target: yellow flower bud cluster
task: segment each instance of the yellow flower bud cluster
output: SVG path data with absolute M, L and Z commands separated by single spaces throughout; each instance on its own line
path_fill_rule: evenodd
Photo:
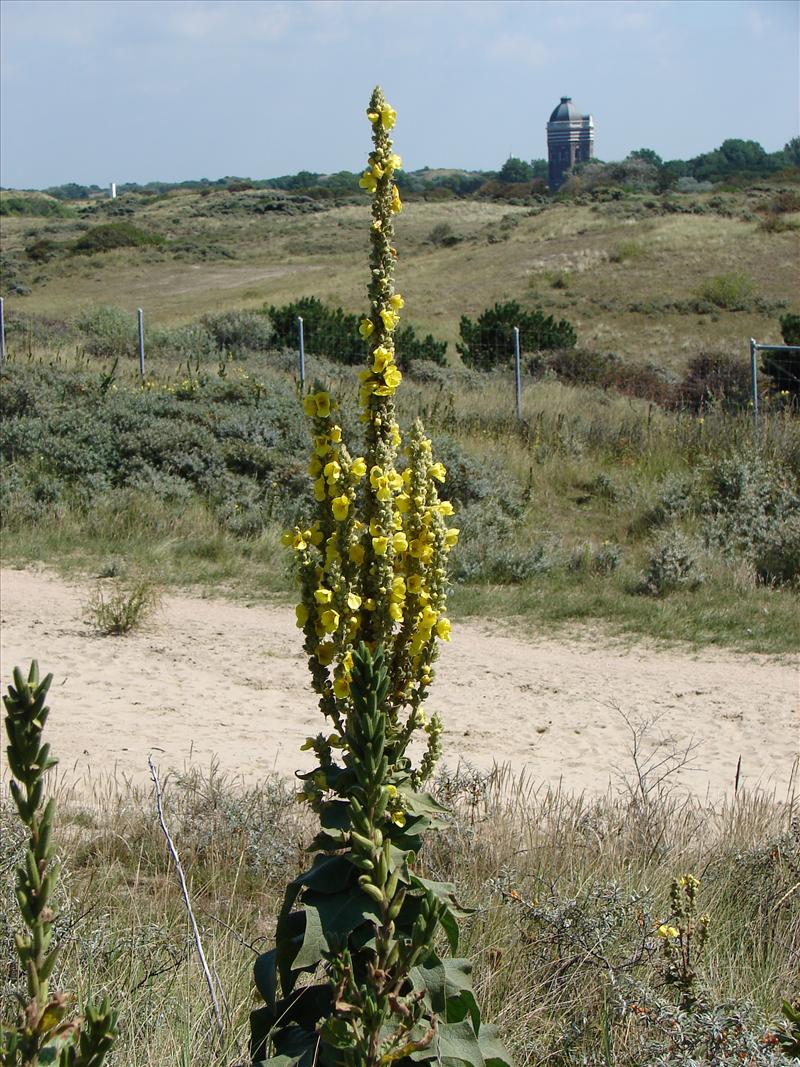
M 400 163 L 387 133 L 394 125 L 395 113 L 376 89 L 368 112 L 373 132 L 373 148 L 361 184 L 372 193 L 370 310 L 359 325 L 359 335 L 368 342 L 368 362 L 360 377 L 361 418 L 365 426 L 366 454 L 352 459 L 334 416 L 338 406 L 320 386 L 304 398 L 304 410 L 312 421 L 313 446 L 308 472 L 312 479 L 317 510 L 314 522 L 285 533 L 284 543 L 293 550 L 300 575 L 301 601 L 297 608 L 297 625 L 303 630 L 314 687 L 320 697 L 321 711 L 332 719 L 341 738 L 348 713 L 354 649 L 362 639 L 372 651 L 382 645 L 390 674 L 387 744 L 398 758 L 417 729 L 428 735 L 428 749 L 416 777 L 428 777 L 440 749 L 441 724 L 435 715 L 429 722 L 421 708 L 432 680 L 438 642 L 449 640 L 451 627 L 446 614 L 447 556 L 457 540 L 459 530 L 449 525 L 453 505 L 439 499 L 437 487 L 446 480 L 445 467 L 433 459 L 431 443 L 417 421 L 401 454 L 401 431 L 394 414 L 393 395 L 402 377 L 395 360 L 394 338 L 405 301 L 394 289 L 393 208 L 397 191 L 391 176 Z M 323 764 L 334 744 L 321 736 L 311 744 Z M 304 795 L 313 798 L 315 786 L 308 780 Z M 391 812 L 391 819 L 405 818 L 399 807 Z

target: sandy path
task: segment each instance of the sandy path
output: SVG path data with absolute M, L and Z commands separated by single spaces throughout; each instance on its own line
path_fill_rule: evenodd
M 797 662 L 709 649 L 702 653 L 581 638 L 525 638 L 495 626 L 471 622 L 456 626 L 451 644 L 444 649 L 430 710 L 440 709 L 446 719 L 445 750 L 452 765 L 459 757 L 485 769 L 496 761 L 528 773 L 534 781 L 593 791 L 605 790 L 617 767 L 630 768 L 630 731 L 620 712 L 633 721 L 658 717 L 647 744 L 682 747 L 698 741 L 691 763 L 678 772 L 676 781 L 694 792 L 716 796 L 732 786 L 738 757 L 742 757 L 742 783 L 786 792 L 800 745 L 800 672 Z M 209 765 L 216 756 L 222 769 L 256 779 L 272 769 L 287 774 L 310 765 L 308 754 L 297 751 L 304 737 L 321 729 L 290 609 L 170 595 L 149 631 L 120 638 L 96 636 L 80 619 L 90 584 L 69 583 L 43 572 L 2 570 L 2 680 L 5 688 L 14 665 L 26 665 L 33 656 L 54 675 L 49 736 L 67 779 L 80 778 L 90 769 L 147 778 L 146 756 L 151 749 L 163 766 Z

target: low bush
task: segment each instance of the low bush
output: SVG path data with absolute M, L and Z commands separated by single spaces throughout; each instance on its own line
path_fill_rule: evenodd
M 119 248 L 156 246 L 165 244 L 165 237 L 145 231 L 128 222 L 110 222 L 93 227 L 75 241 L 72 247 L 75 254 L 94 254 Z
M 699 412 L 714 405 L 720 405 L 727 411 L 734 412 L 746 408 L 752 395 L 751 371 L 748 362 L 725 353 L 702 353 L 690 360 L 683 380 L 673 393 L 672 402 L 676 406 Z
M 75 216 L 75 211 L 57 200 L 39 196 L 16 196 L 3 194 L 0 198 L 0 216 L 37 217 L 71 217 Z
M 233 310 L 204 316 L 200 323 L 211 337 L 218 348 L 227 352 L 236 357 L 242 357 L 251 352 L 264 352 L 274 345 L 276 332 L 270 319 L 263 314 L 237 310 Z
M 160 595 L 153 583 L 146 579 L 138 579 L 133 581 L 97 584 L 86 605 L 84 615 L 85 621 L 94 627 L 100 634 L 108 636 L 121 636 L 141 628 L 152 616 L 160 604 Z
M 754 283 L 748 276 L 740 272 L 733 272 L 711 276 L 707 279 L 700 288 L 697 295 L 702 300 L 707 302 L 720 309 L 734 311 L 747 310 L 752 306 L 754 295 Z
M 699 569 L 695 554 L 688 540 L 682 535 L 676 532 L 669 532 L 657 543 L 654 551 L 649 560 L 639 586 L 640 592 L 651 596 L 662 597 L 677 590 L 695 590 L 704 582 L 704 576 Z
M 97 307 L 81 313 L 75 320 L 75 325 L 85 351 L 93 356 L 101 358 L 113 358 L 131 356 L 135 353 L 138 341 L 138 329 L 136 315 L 114 307 Z
M 770 386 L 774 391 L 787 394 L 796 400 L 800 397 L 800 352 L 783 352 L 772 350 L 762 351 L 762 371 L 770 380 Z M 780 319 L 782 338 L 785 345 L 800 346 L 800 314 L 788 313 Z

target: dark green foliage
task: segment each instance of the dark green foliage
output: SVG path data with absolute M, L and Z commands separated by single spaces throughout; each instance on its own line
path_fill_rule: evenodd
M 40 679 L 37 661 L 32 662 L 27 679 L 17 667 L 13 672 L 14 682 L 3 699 L 6 710 L 5 725 L 9 743 L 7 753 L 11 775 L 10 791 L 20 819 L 30 835 L 24 863 L 16 870 L 16 895 L 25 929 L 15 939 L 19 970 L 26 978 L 26 994 L 19 994 L 19 1018 L 0 1027 L 0 1061 L 4 1067 L 28 1067 L 46 1063 L 58 1067 L 100 1067 L 115 1041 L 117 1017 L 105 999 L 99 1008 L 89 1007 L 82 1021 L 68 1019 L 69 999 L 64 993 L 51 993 L 49 983 L 61 947 L 53 944 L 53 925 L 58 913 L 53 900 L 58 874 L 53 837 L 55 802 L 52 798 L 43 807 L 46 773 L 57 763 L 42 737 L 49 713 L 45 701 L 53 675 Z
M 162 245 L 166 241 L 162 236 L 145 231 L 128 222 L 112 222 L 99 225 L 90 229 L 73 244 L 73 252 L 80 254 L 92 254 L 125 247 L 141 247 Z
M 771 388 L 780 393 L 786 393 L 796 401 L 800 396 L 800 352 L 783 352 L 772 350 L 767 350 L 762 353 L 762 371 L 770 380 Z M 800 346 L 800 314 L 789 313 L 780 318 L 780 324 L 784 345 Z
M 0 198 L 0 216 L 45 217 L 71 217 L 75 214 L 74 210 L 55 200 L 48 199 L 44 197 L 24 196 L 16 196 L 4 194 Z
M 498 173 L 497 177 L 499 181 L 507 183 L 519 183 L 530 182 L 534 177 L 534 171 L 531 165 L 516 157 L 509 157 L 505 162 Z
M 524 308 L 516 301 L 498 303 L 482 312 L 475 322 L 463 315 L 459 323 L 461 341 L 456 347 L 466 365 L 481 370 L 486 370 L 510 364 L 513 358 L 513 327 L 518 327 L 520 331 L 520 344 L 523 352 L 532 352 L 549 349 L 564 349 L 574 347 L 577 341 L 576 332 L 569 322 L 563 319 L 556 322 L 552 316 L 546 316 L 539 310 L 531 311 Z
M 446 357 L 447 341 L 437 341 L 430 333 L 424 337 L 418 337 L 412 325 L 401 325 L 394 335 L 396 350 L 396 360 L 401 369 L 406 370 L 410 364 L 417 360 L 425 360 L 443 366 L 447 363 Z
M 298 317 L 303 317 L 305 352 L 323 355 L 334 361 L 349 364 L 361 363 L 365 358 L 366 346 L 358 334 L 359 317 L 340 308 L 330 308 L 314 296 L 303 298 L 280 307 L 272 306 L 267 311 L 274 327 L 276 344 L 296 349 L 298 345 Z
M 346 721 L 343 766 L 334 763 L 329 745 L 320 768 L 303 777 L 317 797 L 321 828 L 311 847 L 316 854 L 311 868 L 289 883 L 277 926 L 276 947 L 256 960 L 255 981 L 265 1005 L 251 1014 L 253 1064 L 257 1067 L 368 1067 L 391 1063 L 401 1067 L 429 1063 L 460 1067 L 511 1067 L 495 1028 L 482 1023 L 470 982 L 471 962 L 440 956 L 433 945 L 439 929 L 455 952 L 459 939 L 454 886 L 421 878 L 413 869 L 426 830 L 443 825 L 444 810 L 429 794 L 418 791 L 407 768 L 402 733 L 390 728 L 387 701 L 389 681 L 380 647 L 373 657 L 362 643 L 354 659 L 351 693 L 354 705 Z M 297 984 L 304 974 L 317 975 L 321 964 L 328 973 L 321 981 Z
M 305 297 L 280 307 L 270 306 L 268 313 L 274 327 L 276 344 L 296 349 L 299 343 L 298 316 L 303 318 L 304 344 L 306 353 L 325 356 L 333 361 L 351 365 L 363 362 L 366 357 L 366 345 L 359 334 L 359 317 L 340 308 L 331 308 L 315 297 Z M 445 366 L 447 343 L 438 341 L 430 334 L 419 338 L 412 325 L 402 325 L 394 335 L 399 366 L 405 370 L 413 360 L 423 359 Z

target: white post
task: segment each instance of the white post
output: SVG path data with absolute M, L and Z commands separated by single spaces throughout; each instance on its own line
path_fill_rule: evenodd
M 304 388 L 305 382 L 305 363 L 304 340 L 304 331 L 303 318 L 298 315 L 298 332 L 299 354 L 299 369 L 301 392 Z
M 516 416 L 519 421 L 522 417 L 521 406 L 521 378 L 520 355 L 520 333 L 519 328 L 515 326 L 513 329 L 514 347 L 515 371 Z
M 110 198 L 115 199 L 117 195 L 116 188 L 116 183 L 111 181 L 110 186 Z
M 3 298 L 0 298 L 0 367 L 5 367 L 6 358 L 5 331 L 4 314 L 4 302 Z
M 759 415 L 758 404 L 757 369 L 757 353 L 759 346 L 755 340 L 751 337 L 750 342 L 751 368 L 753 413 L 754 427 L 758 427 L 758 419 Z
M 142 380 L 144 380 L 145 374 L 144 338 L 143 313 L 143 308 L 137 308 L 138 328 L 139 367 Z

